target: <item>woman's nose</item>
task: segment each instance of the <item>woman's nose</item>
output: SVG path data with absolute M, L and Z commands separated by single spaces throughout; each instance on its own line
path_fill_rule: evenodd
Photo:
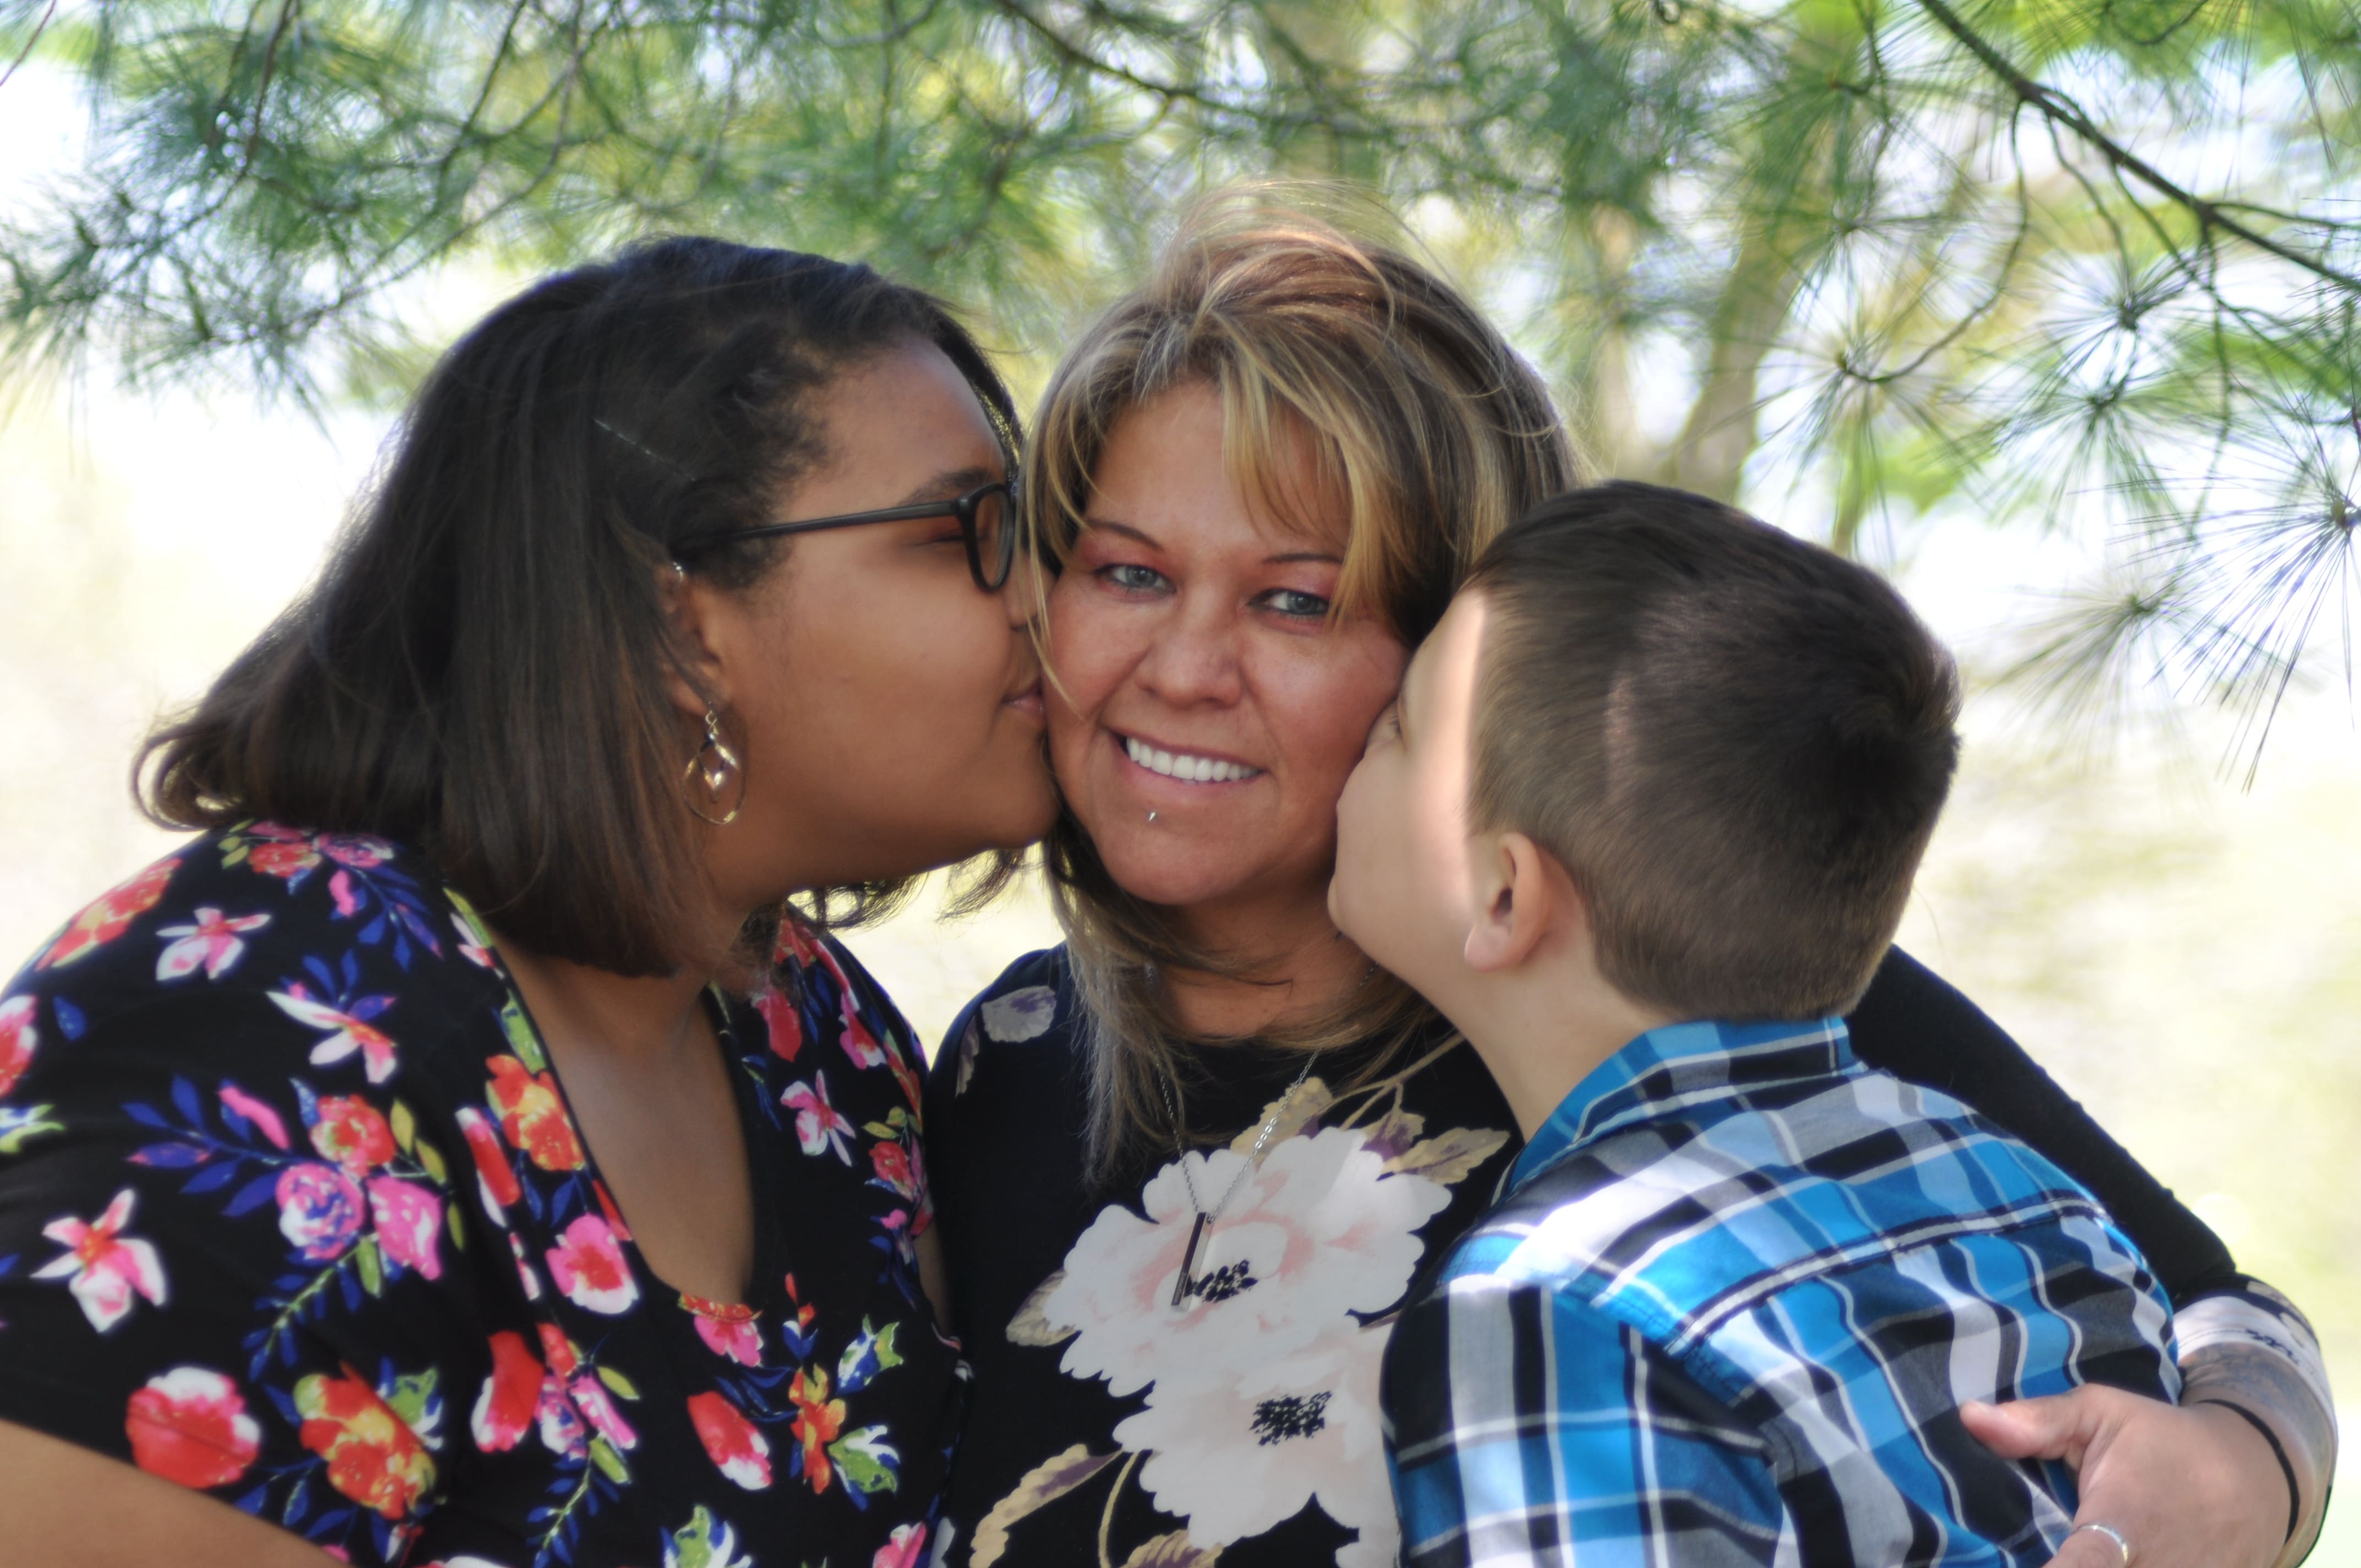
M 1191 604 L 1184 598 L 1178 613 L 1165 620 L 1136 668 L 1136 679 L 1159 698 L 1175 706 L 1227 705 L 1238 701 L 1244 685 L 1236 644 L 1238 628 L 1235 618 L 1212 603 Z

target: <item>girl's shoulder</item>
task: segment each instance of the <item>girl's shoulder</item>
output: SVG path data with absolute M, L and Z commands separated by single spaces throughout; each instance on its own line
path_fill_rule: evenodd
M 837 938 L 791 916 L 780 924 L 768 970 L 749 1003 L 760 1016 L 763 1046 L 745 1060 L 763 1081 L 780 1080 L 791 1104 L 812 1095 L 862 1108 L 862 1115 L 916 1122 L 922 1116 L 924 1058 L 913 1031 L 884 989 Z M 825 1078 L 832 1065 L 838 1076 Z
M 357 1056 L 372 1082 L 381 1082 L 396 1070 L 396 1034 L 423 1041 L 446 1034 L 457 1015 L 481 1011 L 485 1029 L 497 1032 L 499 982 L 488 936 L 462 898 L 446 889 L 426 857 L 389 839 L 370 834 L 323 832 L 256 820 L 198 836 L 89 902 L 44 943 L 9 983 L 0 1012 L 21 1046 L 27 1030 L 39 1029 L 60 1040 L 172 1030 L 188 1017 L 253 1009 L 317 1033 L 309 1058 L 319 1065 Z

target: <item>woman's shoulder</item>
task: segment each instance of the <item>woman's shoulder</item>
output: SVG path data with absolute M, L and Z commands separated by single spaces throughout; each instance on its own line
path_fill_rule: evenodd
M 934 1055 L 932 1076 L 938 1092 L 947 1091 L 954 1098 L 967 1091 L 983 1054 L 996 1046 L 1060 1048 L 1069 1041 L 1074 1019 L 1075 1002 L 1066 947 L 1062 944 L 1020 955 L 961 1009 Z
M 173 1031 L 192 1017 L 268 1016 L 307 1031 L 309 1061 L 321 1066 L 357 1057 L 373 1083 L 395 1072 L 402 1037 L 428 1049 L 465 1013 L 478 1013 L 486 1031 L 499 1030 L 498 983 L 487 937 L 423 855 L 389 839 L 364 833 L 327 833 L 253 821 L 196 837 L 107 891 L 75 913 L 12 980 L 0 1010 L 12 1039 L 9 1080 L 26 1069 L 40 1033 L 63 1042 Z

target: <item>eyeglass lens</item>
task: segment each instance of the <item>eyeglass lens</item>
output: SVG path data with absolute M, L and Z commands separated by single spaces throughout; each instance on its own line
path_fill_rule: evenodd
M 1005 492 L 995 488 L 977 498 L 973 511 L 973 533 L 977 565 L 988 588 L 996 588 L 1005 582 L 1014 559 L 1015 530 Z

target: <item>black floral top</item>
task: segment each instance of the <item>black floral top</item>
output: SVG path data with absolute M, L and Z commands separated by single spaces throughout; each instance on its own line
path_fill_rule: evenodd
M 905 1024 L 840 948 L 790 927 L 762 995 L 710 1001 L 733 1071 L 756 1197 L 756 1291 L 744 1304 L 687 1299 L 651 1275 L 572 1118 L 546 1054 L 475 916 L 423 860 L 383 839 L 254 824 L 196 840 L 82 910 L 0 997 L 0 1415 L 203 1490 L 360 1563 L 658 1564 L 679 1568 L 910 1568 L 924 1562 L 961 1403 L 961 1366 L 917 1290 L 913 1239 L 932 1222 L 917 1131 L 919 1088 Z
M 1188 1121 L 1224 1141 L 1181 1158 L 1152 1150 L 1100 1190 L 1083 1174 L 1084 1065 L 1069 970 L 1059 948 L 1018 960 L 956 1023 L 928 1080 L 929 1126 L 957 1314 L 978 1389 L 942 1526 L 951 1568 L 1392 1568 L 1397 1531 L 1378 1429 L 1378 1383 L 1386 1335 L 1419 1266 L 1478 1218 L 1520 1146 L 1506 1102 L 1473 1051 L 1443 1033 L 1374 1071 L 1374 1047 L 1326 1051 L 1310 1069 L 1295 1052 L 1236 1045 L 1195 1053 Z M 1191 1258 L 1188 1243 L 1200 1205 L 1217 1219 Z M 1249 1156 L 1267 1121 L 1276 1123 L 1258 1165 Z M 1191 1282 L 1181 1302 L 1171 1299 L 1186 1258 Z

